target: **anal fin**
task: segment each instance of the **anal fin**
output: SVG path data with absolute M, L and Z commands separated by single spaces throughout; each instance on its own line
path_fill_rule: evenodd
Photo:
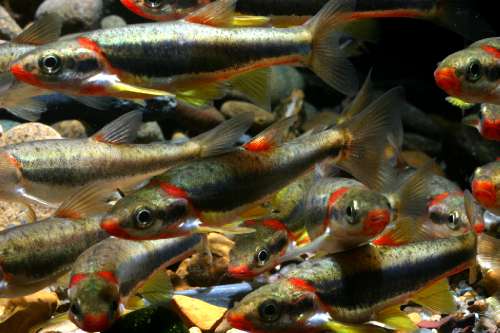
M 448 314 L 456 311 L 456 305 L 450 290 L 449 284 L 447 278 L 444 278 L 435 283 L 428 287 L 422 290 L 414 296 L 412 298 L 413 301 L 437 313 L 444 313 Z

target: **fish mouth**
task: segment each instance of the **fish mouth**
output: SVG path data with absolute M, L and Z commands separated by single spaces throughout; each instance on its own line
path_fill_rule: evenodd
M 461 85 L 460 81 L 456 75 L 456 71 L 455 68 L 449 67 L 439 68 L 434 72 L 434 77 L 437 85 L 446 92 L 453 96 L 457 96 L 460 95 L 461 89 Z
M 24 67 L 20 64 L 15 64 L 11 66 L 10 70 L 14 77 L 20 81 L 25 82 L 32 85 L 42 87 L 43 85 L 41 81 L 35 75 L 24 69 Z
M 234 328 L 251 332 L 255 332 L 255 330 L 251 322 L 247 319 L 246 318 L 244 314 L 240 314 L 229 312 L 228 312 L 226 316 L 226 318 L 230 325 Z
M 102 220 L 100 225 L 102 229 L 106 231 L 109 234 L 116 237 L 127 239 L 134 239 L 120 226 L 119 219 L 115 217 L 107 217 Z
M 377 235 L 381 233 L 390 222 L 390 215 L 388 211 L 384 209 L 377 209 L 369 212 L 364 222 L 363 232 L 367 235 L 372 237 Z
M 236 266 L 232 266 L 228 267 L 228 271 L 231 276 L 233 277 L 242 279 L 249 278 L 256 276 L 250 269 L 248 265 L 241 264 L 243 265 Z
M 494 207 L 496 203 L 497 198 L 495 185 L 491 181 L 487 180 L 474 180 L 472 184 L 472 192 L 474 196 L 481 204 L 487 208 Z
M 91 332 L 97 332 L 102 331 L 106 329 L 110 326 L 111 322 L 107 314 L 88 314 L 84 316 L 84 317 L 80 327 L 81 328 L 86 331 Z

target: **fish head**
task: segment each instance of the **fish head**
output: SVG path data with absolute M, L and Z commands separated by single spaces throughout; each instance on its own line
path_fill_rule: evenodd
M 348 191 L 329 206 L 327 218 L 333 234 L 337 234 L 340 237 L 348 237 L 356 239 L 360 241 L 367 241 L 380 234 L 391 221 L 391 211 L 390 204 L 386 197 L 379 193 L 360 186 L 351 186 Z
M 472 182 L 472 193 L 476 200 L 484 207 L 488 209 L 492 209 L 499 206 L 500 190 L 500 161 L 497 161 L 478 168 L 475 170 Z
M 160 21 L 176 20 L 184 17 L 206 4 L 212 2 L 209 0 L 137 0 L 121 0 L 122 4 L 131 11 L 140 16 L 151 20 Z
M 76 40 L 60 41 L 42 46 L 26 54 L 13 63 L 10 68 L 11 73 L 20 81 L 42 88 L 78 95 L 95 94 L 100 89 L 99 80 L 95 80 L 103 70 L 102 57 L 97 48 L 92 46 L 90 41 L 85 44 L 83 37 Z
M 22 180 L 22 172 L 21 174 L 22 165 L 20 161 L 13 155 L 7 151 L 0 149 L 0 198 L 4 198 L 10 201 L 18 193 L 16 193 L 20 188 L 20 184 Z
M 308 320 L 321 309 L 320 303 L 315 293 L 306 287 L 297 286 L 288 279 L 282 279 L 275 282 L 261 287 L 247 295 L 231 309 L 227 312 L 226 317 L 227 322 L 234 328 L 255 333 L 266 332 L 271 333 L 288 332 L 286 333 L 303 332 L 308 328 Z
M 469 225 L 465 209 L 463 192 L 454 192 L 450 193 L 446 192 L 436 196 L 431 201 L 428 208 L 428 214 L 431 222 L 430 229 L 431 233 L 437 237 L 444 238 L 458 236 L 465 233 L 469 230 Z
M 111 235 L 122 238 L 138 240 L 169 238 L 181 236 L 188 234 L 190 230 L 186 227 L 187 223 L 192 215 L 190 204 L 187 199 L 178 197 L 172 196 L 157 188 L 153 187 L 147 187 L 121 199 L 116 203 L 108 214 L 104 216 L 101 222 L 101 227 Z
M 71 305 L 69 311 L 70 320 L 80 328 L 86 331 L 93 332 L 102 331 L 108 328 L 119 317 L 119 306 L 120 298 L 118 284 L 112 273 L 108 272 L 97 272 L 99 273 L 76 274 L 71 277 L 70 287 L 68 291 L 68 294 Z
M 497 59 L 480 49 L 474 48 L 460 51 L 450 55 L 440 63 L 434 73 L 434 77 L 437 85 L 449 95 L 470 103 L 478 103 L 491 101 L 498 97 L 496 90 L 500 81 L 500 66 Z
M 279 260 L 285 253 L 289 243 L 289 234 L 283 223 L 277 220 L 266 219 L 257 221 L 246 221 L 243 226 L 255 229 L 254 233 L 235 235 L 234 240 L 235 244 L 230 253 L 230 258 L 228 266 L 228 271 L 231 276 L 243 279 L 249 279 L 272 269 L 279 263 Z

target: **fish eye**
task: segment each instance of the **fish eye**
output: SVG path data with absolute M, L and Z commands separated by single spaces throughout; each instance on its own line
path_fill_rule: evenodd
M 135 217 L 135 225 L 140 229 L 145 229 L 151 226 L 153 222 L 153 215 L 152 213 L 149 209 L 143 208 L 136 210 Z
M 345 213 L 347 217 L 347 222 L 350 224 L 356 224 L 358 219 L 357 218 L 357 211 L 358 205 L 356 201 L 354 200 L 353 200 L 350 205 L 346 207 Z
M 268 322 L 273 322 L 279 319 L 279 318 L 281 314 L 281 309 L 279 305 L 276 301 L 272 300 L 266 300 L 265 302 L 260 305 L 258 311 L 259 311 L 259 315 L 263 321 Z
M 459 226 L 459 219 L 458 214 L 457 212 L 453 212 L 448 215 L 447 222 L 448 227 L 453 230 L 457 230 Z
M 164 1 L 162 0 L 145 0 L 144 3 L 147 7 L 154 9 L 158 8 L 162 6 Z
M 62 62 L 60 57 L 54 54 L 50 54 L 41 58 L 39 62 L 39 66 L 42 70 L 44 72 L 48 74 L 54 74 L 60 71 L 62 67 Z
M 82 313 L 81 308 L 76 302 L 71 304 L 70 309 L 71 313 L 77 317 L 81 317 Z
M 482 74 L 482 68 L 481 63 L 476 59 L 472 59 L 467 66 L 466 75 L 466 77 L 467 81 L 471 82 L 475 82 L 479 80 L 481 78 Z
M 263 249 L 259 249 L 256 254 L 256 260 L 258 265 L 261 266 L 265 265 L 267 261 L 268 261 L 270 256 L 269 251 L 265 248 L 261 248 Z

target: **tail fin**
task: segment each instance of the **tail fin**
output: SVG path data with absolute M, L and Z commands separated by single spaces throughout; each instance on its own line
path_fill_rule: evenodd
M 341 49 L 341 34 L 337 29 L 344 23 L 345 19 L 344 12 L 354 10 L 354 0 L 330 0 L 316 15 L 303 25 L 312 33 L 312 51 L 308 60 L 309 67 L 323 80 L 333 88 L 347 95 L 354 95 L 358 88 L 358 82 L 355 69 L 351 63 L 345 58 L 344 53 Z
M 213 129 L 194 138 L 193 141 L 199 144 L 201 148 L 200 157 L 204 157 L 218 155 L 226 152 L 232 149 L 237 140 L 247 131 L 253 122 L 253 114 L 249 113 L 243 113 L 228 120 L 222 123 Z
M 388 134 L 398 130 L 400 110 L 403 105 L 403 89 L 399 88 L 394 88 L 387 92 L 372 103 L 363 111 L 351 119 L 342 124 L 339 128 L 344 129 L 350 139 L 350 141 L 343 150 L 341 158 L 336 164 L 341 168 L 349 172 L 353 176 L 366 185 L 371 188 L 380 188 L 382 181 L 380 178 L 380 169 L 383 159 L 383 154 L 386 144 Z
M 469 40 L 475 41 L 490 36 L 494 36 L 495 32 L 492 28 L 470 5 L 475 1 L 467 0 L 438 0 L 431 19 L 441 25 L 456 32 Z

